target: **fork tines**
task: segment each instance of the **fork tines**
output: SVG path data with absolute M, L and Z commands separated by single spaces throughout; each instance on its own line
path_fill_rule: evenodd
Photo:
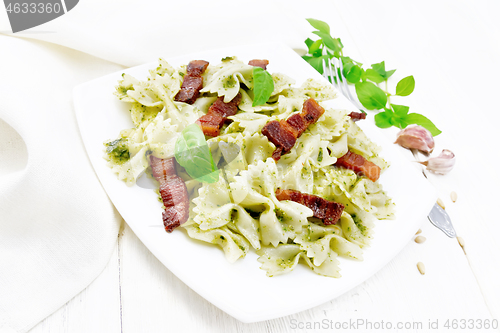
M 323 58 L 323 75 L 328 81 L 334 85 L 336 89 L 350 101 L 358 108 L 360 108 L 357 100 L 352 96 L 349 88 L 347 84 L 347 81 L 343 74 L 343 65 L 341 60 L 335 57 L 333 57 L 330 61 L 326 61 Z M 333 62 L 333 68 L 331 67 Z

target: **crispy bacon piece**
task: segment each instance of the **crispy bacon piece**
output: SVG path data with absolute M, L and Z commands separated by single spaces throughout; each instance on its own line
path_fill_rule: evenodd
M 196 122 L 201 126 L 201 128 L 205 135 L 215 137 L 220 134 L 220 130 L 224 122 L 228 121 L 228 117 L 236 114 L 238 110 L 238 106 L 241 100 L 241 94 L 239 93 L 229 102 L 224 104 L 224 96 L 219 97 L 210 107 L 208 110 L 208 113 L 199 118 Z
M 266 70 L 267 66 L 269 63 L 269 61 L 265 59 L 254 59 L 249 61 L 248 65 L 256 67 L 260 67 L 265 70 Z
M 208 113 L 207 114 L 201 117 L 196 121 L 200 126 L 203 132 L 206 136 L 217 137 L 220 133 L 220 128 L 224 122 L 224 118 L 216 114 L 212 114 Z
M 187 74 L 191 76 L 199 76 L 205 71 L 209 64 L 209 62 L 202 60 L 192 60 L 187 66 Z
M 379 178 L 381 170 L 377 165 L 367 160 L 362 156 L 352 152 L 348 151 L 345 155 L 339 158 L 335 164 L 335 165 L 350 169 L 356 172 L 356 173 L 360 173 L 364 175 L 374 182 Z
M 354 111 L 349 114 L 349 117 L 355 122 L 359 120 L 366 119 L 366 114 L 362 112 L 356 112 Z
M 268 123 L 262 128 L 262 134 L 268 137 L 269 140 L 276 146 L 276 150 L 274 151 L 272 156 L 275 161 L 279 160 L 282 155 L 288 153 L 293 147 L 297 139 L 307 128 L 311 124 L 315 123 L 325 111 L 314 99 L 310 98 L 304 102 L 302 112 L 299 114 L 294 114 L 285 120 L 277 121 L 275 120 Z
M 189 203 L 187 189 L 183 180 L 176 174 L 174 158 L 161 159 L 150 155 L 150 162 L 153 175 L 160 184 L 160 188 L 159 189 L 165 209 L 162 215 L 166 232 L 171 232 L 186 221 L 189 216 Z
M 200 76 L 193 76 L 185 75 L 182 85 L 180 90 L 175 97 L 175 101 L 184 102 L 188 104 L 193 104 L 199 96 L 199 92 L 203 86 L 203 78 Z
M 332 201 L 326 200 L 318 196 L 302 193 L 300 191 L 292 190 L 282 190 L 278 188 L 275 193 L 278 200 L 288 200 L 296 202 L 305 206 L 309 208 L 313 211 L 313 216 L 317 218 L 322 219 L 324 224 L 327 225 L 335 224 L 340 218 L 342 214 L 344 208 L 343 204 Z
M 182 85 L 180 90 L 175 97 L 175 101 L 184 102 L 189 104 L 193 104 L 199 96 L 199 92 L 203 86 L 203 79 L 201 75 L 206 69 L 209 63 L 203 60 L 193 60 L 188 64 L 187 69 L 187 73 L 184 77 Z

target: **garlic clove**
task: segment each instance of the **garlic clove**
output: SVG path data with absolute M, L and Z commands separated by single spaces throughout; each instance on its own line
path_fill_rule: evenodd
M 448 149 L 444 149 L 439 156 L 430 158 L 424 162 L 417 162 L 424 165 L 425 165 L 427 170 L 437 174 L 446 174 L 452 170 L 455 164 L 455 154 Z
M 399 132 L 397 136 L 396 143 L 406 148 L 413 149 L 417 149 L 426 153 L 430 153 L 434 148 L 435 144 L 432 135 L 428 130 L 421 126 L 417 125 L 410 125 Z

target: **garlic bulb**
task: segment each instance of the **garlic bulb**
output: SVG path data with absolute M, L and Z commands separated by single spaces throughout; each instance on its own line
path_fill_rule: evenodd
M 426 166 L 426 169 L 434 173 L 439 174 L 446 174 L 454 168 L 455 162 L 455 157 L 454 153 L 449 150 L 444 149 L 439 156 L 430 158 L 425 162 L 417 162 Z
M 426 129 L 418 125 L 410 125 L 398 133 L 396 143 L 406 148 L 413 149 L 417 149 L 423 152 L 428 153 L 432 152 L 434 145 L 434 140 L 430 132 Z

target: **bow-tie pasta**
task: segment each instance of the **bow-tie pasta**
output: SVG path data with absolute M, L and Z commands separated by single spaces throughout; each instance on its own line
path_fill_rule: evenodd
M 158 67 L 150 72 L 146 80 L 139 80 L 125 73 L 116 88 L 115 95 L 128 106 L 133 127 L 122 131 L 118 138 L 105 143 L 105 157 L 109 165 L 119 178 L 132 186 L 143 173 L 151 173 L 149 155 L 162 159 L 173 158 L 177 141 L 184 129 L 210 113 L 209 108 L 222 100 L 226 104 L 238 98 L 237 111 L 223 118 L 219 113 L 208 119 L 222 119 L 216 136 L 205 138 L 218 173 L 218 180 L 211 183 L 189 176 L 189 170 L 177 165 L 177 175 L 184 181 L 189 198 L 189 218 L 182 226 L 190 237 L 220 247 L 230 263 L 242 258 L 250 251 L 257 251 L 262 268 L 270 277 L 292 271 L 301 262 L 318 274 L 330 277 L 341 277 L 341 258 L 363 261 L 363 251 L 373 237 L 377 219 L 389 219 L 394 217 L 394 205 L 379 183 L 361 173 L 339 166 L 338 161 L 351 152 L 379 167 L 382 173 L 389 165 L 380 155 L 380 147 L 373 143 L 351 119 L 349 111 L 329 108 L 326 101 L 336 98 L 335 89 L 323 80 L 308 79 L 298 88 L 293 79 L 282 73 L 271 73 L 273 88 L 268 101 L 254 107 L 254 67 L 232 57 L 226 57 L 219 64 L 206 66 L 199 74 L 191 74 L 189 66 L 173 67 L 161 58 Z M 293 145 L 276 160 L 277 144 L 262 132 L 270 122 L 292 127 L 286 120 L 301 118 L 305 101 L 312 98 L 324 109 L 324 113 L 308 125 L 295 138 Z M 177 99 L 185 78 L 194 76 L 203 83 L 199 87 L 199 95 L 188 104 Z M 334 222 L 328 223 L 317 214 L 323 203 L 332 202 L 343 207 Z M 295 194 L 296 199 L 285 200 L 278 193 Z

